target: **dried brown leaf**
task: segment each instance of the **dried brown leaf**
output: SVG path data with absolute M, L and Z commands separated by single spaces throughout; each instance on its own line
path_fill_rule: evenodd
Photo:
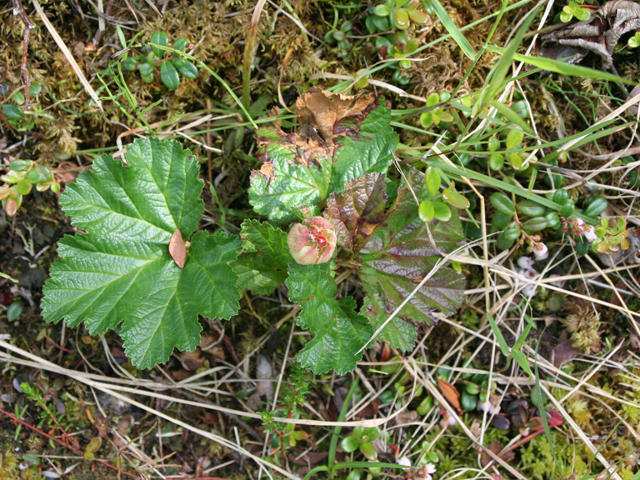
M 600 56 L 603 61 L 603 69 L 610 69 L 613 62 L 612 54 L 622 35 L 630 31 L 640 29 L 640 3 L 624 0 L 609 1 L 593 14 L 589 20 L 567 25 L 542 37 L 542 56 L 559 60 L 569 58 L 568 63 L 579 63 L 590 51 Z
M 461 411 L 460 394 L 459 392 L 453 385 L 446 381 L 439 379 L 438 381 L 438 385 L 442 393 L 449 403 L 460 412 Z
M 169 252 L 172 258 L 178 267 L 183 268 L 186 262 L 186 246 L 181 233 L 178 228 L 173 234 L 170 240 L 169 247 Z
M 296 111 L 301 128 L 300 135 L 307 138 L 314 138 L 316 130 L 326 145 L 333 145 L 336 134 L 334 129 L 337 123 L 346 118 L 360 114 L 373 103 L 374 97 L 370 95 L 360 96 L 347 96 L 340 94 L 327 92 L 319 88 L 312 88 L 296 100 Z

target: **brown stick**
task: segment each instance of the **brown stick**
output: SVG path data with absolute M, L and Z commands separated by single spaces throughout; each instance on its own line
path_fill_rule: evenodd
M 104 31 L 99 28 L 98 28 L 91 42 L 96 48 L 97 48 Z M 114 0 L 109 0 L 108 4 L 103 16 L 105 17 L 105 18 L 110 16 Z M 98 11 L 98 15 L 102 15 L 102 13 Z
M 67 442 L 65 442 L 47 433 L 17 417 L 11 413 L 0 408 L 0 413 L 3 414 L 12 420 L 44 436 L 50 440 L 55 442 L 62 446 L 67 448 L 74 452 L 77 455 L 83 457 L 85 452 L 82 449 L 75 447 Z M 139 479 L 139 477 L 121 469 L 103 460 L 98 459 L 92 460 L 118 472 L 118 474 L 123 474 L 132 478 Z
M 25 26 L 25 30 L 23 38 L 23 46 L 22 65 L 21 67 L 25 82 L 26 88 L 26 105 L 28 109 L 31 109 L 30 94 L 30 88 L 31 82 L 27 66 L 27 57 L 30 34 L 35 27 L 35 26 L 28 17 L 20 0 L 13 0 L 13 11 L 14 15 L 19 15 L 20 18 Z

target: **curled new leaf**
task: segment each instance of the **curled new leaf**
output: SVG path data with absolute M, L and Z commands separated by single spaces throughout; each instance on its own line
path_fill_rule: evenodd
M 313 264 L 324 263 L 330 260 L 335 250 L 336 244 L 336 235 L 330 223 L 322 217 L 312 217 L 304 220 L 302 224 L 298 223 L 294 224 L 287 237 L 287 241 L 292 257 L 297 263 L 305 265 Z

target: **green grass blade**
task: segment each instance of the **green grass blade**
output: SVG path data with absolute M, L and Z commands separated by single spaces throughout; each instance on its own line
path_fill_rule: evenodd
M 512 60 L 520 61 L 542 69 L 564 75 L 579 77 L 584 77 L 606 81 L 621 82 L 633 86 L 637 85 L 637 82 L 606 72 L 577 65 L 570 64 L 557 60 L 547 58 L 524 55 L 515 53 Z M 493 46 L 487 48 L 496 53 L 506 53 L 506 49 Z
M 510 121 L 518 126 L 526 132 L 533 136 L 536 134 L 533 131 L 519 115 L 509 107 L 500 102 L 494 100 L 489 103 L 494 107 L 505 117 Z
M 438 0 L 431 0 L 431 3 L 440 21 L 466 56 L 473 60 L 476 58 L 476 52 L 464 35 L 455 24 L 447 12 Z
M 508 357 L 510 354 L 510 350 L 492 315 L 489 313 L 487 313 L 488 320 L 490 324 L 492 330 L 497 340 L 503 355 Z
M 530 13 L 527 19 L 518 31 L 513 39 L 504 50 L 504 52 L 490 73 L 480 95 L 479 100 L 474 107 L 472 115 L 475 117 L 490 102 L 491 102 L 502 88 L 503 83 L 511 66 L 512 60 L 525 35 L 531 24 L 536 17 L 535 11 Z M 487 49 L 491 50 L 491 46 L 487 46 Z

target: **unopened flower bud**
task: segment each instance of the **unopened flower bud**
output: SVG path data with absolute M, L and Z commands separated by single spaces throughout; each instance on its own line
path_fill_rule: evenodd
M 538 261 L 545 260 L 548 256 L 548 247 L 543 243 L 537 243 L 534 247 L 533 251 L 534 255 Z
M 335 232 L 330 223 L 322 217 L 311 217 L 306 219 L 301 223 L 294 224 L 287 237 L 287 242 L 292 256 L 297 263 L 305 265 L 311 264 L 324 263 L 330 260 L 335 250 L 337 240 Z

